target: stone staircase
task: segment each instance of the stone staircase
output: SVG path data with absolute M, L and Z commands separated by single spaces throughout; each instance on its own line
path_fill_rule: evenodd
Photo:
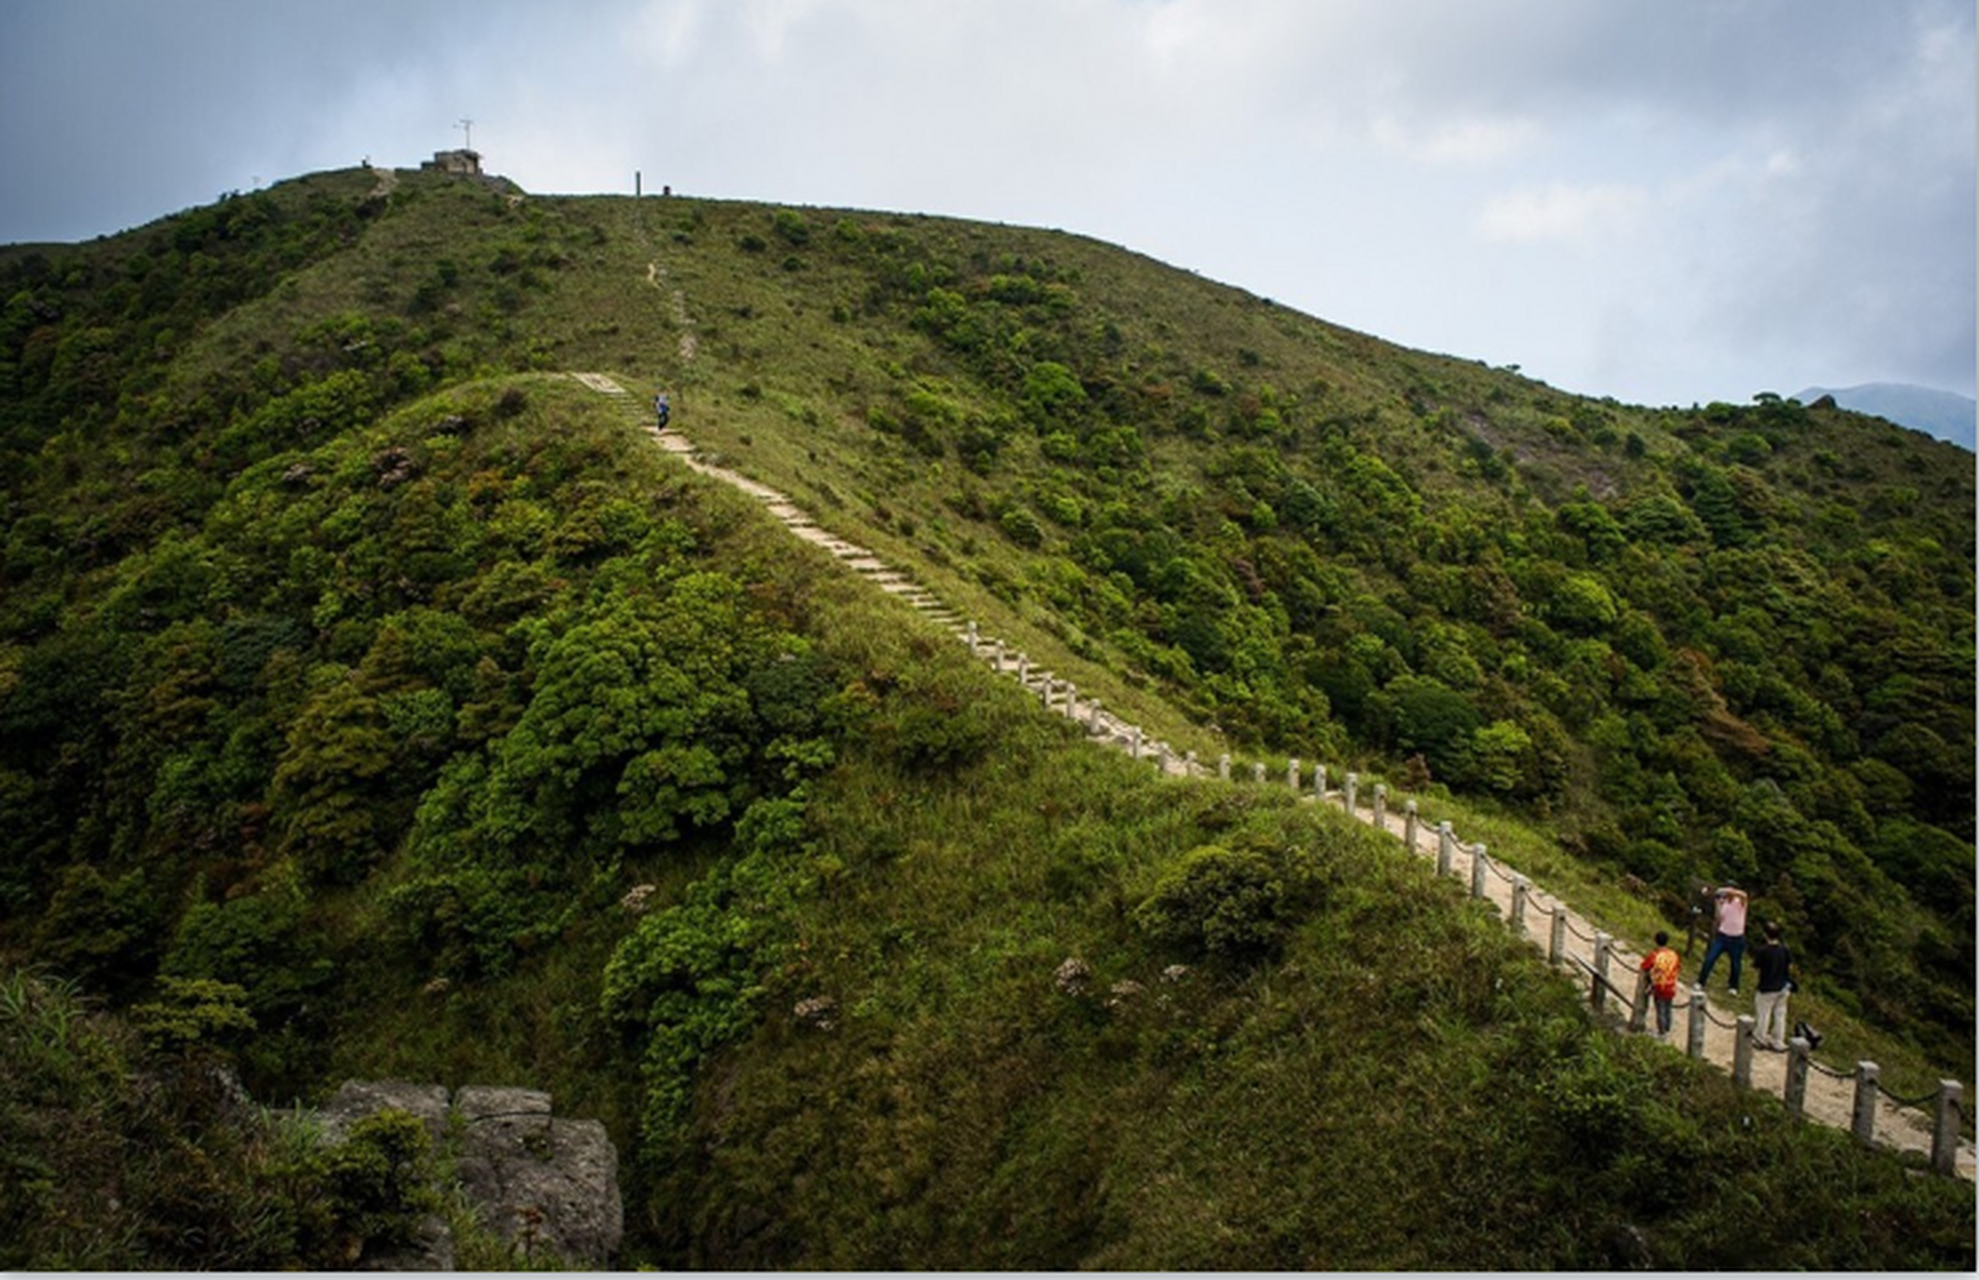
M 757 501 L 795 536 L 832 554 L 847 568 L 971 645 L 972 652 L 986 659 L 997 673 L 1015 676 L 1023 687 L 1042 697 L 1044 705 L 1083 724 L 1090 737 L 1140 758 L 1152 758 L 1165 773 L 1198 774 L 1204 772 L 1191 756 L 1178 757 L 1166 744 L 1153 739 L 1140 728 L 1104 710 L 1098 699 L 1080 699 L 1075 685 L 1042 667 L 1033 666 L 1025 654 L 1011 650 L 1001 641 L 979 637 L 974 623 L 966 622 L 934 593 L 872 551 L 825 530 L 786 494 L 741 474 L 706 460 L 679 430 L 658 428 L 648 405 L 606 374 L 573 372 L 571 378 L 619 403 L 626 418 L 694 472 L 730 485 Z

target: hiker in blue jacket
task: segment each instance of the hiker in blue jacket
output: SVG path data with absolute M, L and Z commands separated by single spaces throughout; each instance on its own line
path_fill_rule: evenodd
M 668 394 L 662 389 L 655 396 L 654 406 L 658 430 L 663 430 L 668 426 L 670 415 L 670 404 Z

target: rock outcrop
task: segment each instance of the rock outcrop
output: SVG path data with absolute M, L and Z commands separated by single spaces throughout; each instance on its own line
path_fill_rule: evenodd
M 617 1154 L 601 1122 L 555 1118 L 549 1093 L 524 1088 L 464 1086 L 450 1096 L 444 1087 L 405 1082 L 347 1082 L 319 1113 L 330 1140 L 339 1142 L 355 1121 L 389 1108 L 409 1113 L 424 1123 L 444 1166 L 448 1164 L 480 1223 L 529 1255 L 587 1269 L 605 1269 L 623 1237 L 623 1210 L 616 1178 Z M 385 1270 L 451 1270 L 454 1254 L 452 1235 L 438 1218 L 423 1222 L 409 1246 L 360 1260 L 361 1268 Z

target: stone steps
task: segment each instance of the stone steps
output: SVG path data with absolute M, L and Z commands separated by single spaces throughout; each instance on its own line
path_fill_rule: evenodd
M 677 457 L 696 472 L 721 481 L 751 497 L 797 537 L 828 552 L 859 575 L 959 637 L 966 631 L 960 615 L 930 590 L 870 550 L 827 531 L 786 494 L 734 471 L 705 462 L 689 439 L 671 425 L 662 430 L 620 384 L 605 374 L 573 373 L 569 376 L 583 385 L 625 404 L 628 420 L 653 439 L 663 451 Z

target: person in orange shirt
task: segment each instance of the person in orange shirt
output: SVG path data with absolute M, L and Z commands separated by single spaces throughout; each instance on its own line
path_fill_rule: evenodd
M 1655 946 L 1643 959 L 1639 967 L 1645 973 L 1649 975 L 1650 987 L 1656 1010 L 1657 1035 L 1659 1039 L 1667 1037 L 1672 1027 L 1673 1003 L 1677 991 L 1681 959 L 1677 952 L 1669 946 L 1669 935 L 1665 930 L 1655 933 Z

